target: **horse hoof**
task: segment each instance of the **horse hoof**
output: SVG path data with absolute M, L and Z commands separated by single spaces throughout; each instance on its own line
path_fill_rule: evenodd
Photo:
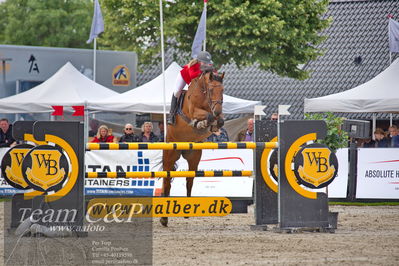
M 161 225 L 165 227 L 167 227 L 168 223 L 168 218 L 166 217 L 161 217 L 160 220 Z
M 199 129 L 203 129 L 207 127 L 207 121 L 205 120 L 201 120 L 203 121 L 199 121 L 197 124 L 197 128 Z

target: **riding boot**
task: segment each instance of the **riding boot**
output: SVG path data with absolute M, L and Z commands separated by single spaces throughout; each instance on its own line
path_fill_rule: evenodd
M 178 103 L 177 105 L 178 99 L 178 98 L 173 95 L 172 94 L 172 99 L 171 103 L 169 116 L 168 120 L 168 124 L 174 125 L 176 121 L 175 115 L 176 116 L 177 109 Z

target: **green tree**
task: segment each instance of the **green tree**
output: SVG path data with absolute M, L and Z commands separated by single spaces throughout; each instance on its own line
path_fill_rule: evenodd
M 93 2 L 90 0 L 51 0 L 47 1 L 33 0 L 8 0 L 0 4 L 0 43 L 5 44 L 24 45 L 47 46 L 57 47 L 88 48 L 93 46 L 85 43 L 89 36 L 93 12 Z
M 348 133 L 341 129 L 345 118 L 340 117 L 336 117 L 333 113 L 329 112 L 325 113 L 305 113 L 305 120 L 324 120 L 327 125 L 327 133 L 326 138 L 322 140 L 318 140 L 318 142 L 326 145 L 335 152 L 340 148 L 344 148 L 348 147 L 348 143 L 349 139 L 348 137 Z
M 271 71 L 281 75 L 301 79 L 308 77 L 308 73 L 297 67 L 315 58 L 322 53 L 315 47 L 325 39 L 319 33 L 328 26 L 329 20 L 320 18 L 327 9 L 328 0 L 223 0 L 209 0 L 207 14 L 207 50 L 211 52 L 216 64 L 235 63 L 240 67 L 256 64 L 262 69 Z M 106 10 L 105 35 L 98 41 L 108 47 L 114 49 L 132 50 L 137 52 L 141 63 L 150 63 L 159 59 L 160 49 L 160 42 L 159 1 L 117 0 L 103 0 L 102 5 Z M 203 7 L 203 1 L 173 0 L 175 1 L 163 1 L 164 19 L 164 27 L 166 47 L 189 53 Z

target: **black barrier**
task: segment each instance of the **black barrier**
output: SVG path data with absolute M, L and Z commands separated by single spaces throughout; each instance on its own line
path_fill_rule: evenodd
M 280 163 L 279 180 L 279 228 L 283 230 L 289 230 L 295 228 L 316 228 L 328 230 L 333 228 L 329 223 L 328 200 L 326 193 L 314 192 L 300 185 L 295 174 L 294 162 L 296 157 L 301 156 L 309 161 L 302 166 L 301 170 L 308 180 L 313 180 L 317 186 L 325 176 L 332 180 L 335 176 L 338 165 L 333 166 L 329 159 L 331 152 L 327 147 L 322 147 L 315 151 L 316 148 L 311 147 L 311 152 L 298 152 L 317 139 L 321 139 L 325 138 L 327 129 L 326 123 L 322 121 L 297 120 L 299 121 L 283 121 L 280 123 L 279 138 L 279 159 Z M 317 179 L 318 170 L 321 175 L 320 181 Z M 323 180 L 327 182 L 331 180 Z
M 10 224 L 12 228 L 16 227 L 30 217 L 34 217 L 35 223 L 46 226 L 67 225 L 71 227 L 83 226 L 84 206 L 84 178 L 84 162 L 80 159 L 84 153 L 83 134 L 83 124 L 76 122 L 19 121 L 14 123 L 13 130 L 13 135 L 16 140 L 23 141 L 31 141 L 40 145 L 33 148 L 23 157 L 23 161 L 19 161 L 18 167 L 20 167 L 25 180 L 29 185 L 27 192 L 23 194 L 17 194 L 13 196 L 11 218 Z M 43 168 L 48 175 L 45 178 L 43 174 Z M 55 176 L 64 170 L 57 180 Z M 42 145 L 45 143 L 51 143 L 51 145 Z M 68 169 L 70 164 L 73 169 Z M 60 158 L 54 158 L 58 154 Z
M 255 211 L 255 225 L 250 228 L 255 229 L 266 230 L 268 224 L 277 224 L 278 222 L 277 183 L 274 179 L 270 170 L 269 164 L 269 160 L 272 155 L 272 152 L 276 152 L 278 150 L 266 149 L 257 149 L 254 153 L 254 159 L 256 174 L 254 190 L 254 201 L 256 206 Z M 256 120 L 255 123 L 255 140 L 258 142 L 266 142 L 277 141 L 277 121 Z

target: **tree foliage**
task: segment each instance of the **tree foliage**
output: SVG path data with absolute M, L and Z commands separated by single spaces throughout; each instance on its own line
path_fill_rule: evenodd
M 325 113 L 305 113 L 305 120 L 324 120 L 327 125 L 327 134 L 325 139 L 317 141 L 326 145 L 331 148 L 335 153 L 338 148 L 344 148 L 348 147 L 348 143 L 349 139 L 348 137 L 348 133 L 343 130 L 342 129 L 344 118 L 340 117 L 336 117 L 333 113 L 329 112 Z
M 307 72 L 297 67 L 316 58 L 321 52 L 315 47 L 325 39 L 319 33 L 328 25 L 329 21 L 321 18 L 327 8 L 328 0 L 223 0 L 209 0 L 207 11 L 207 39 L 206 44 L 207 50 L 212 54 L 216 64 L 235 63 L 241 68 L 255 63 L 262 69 L 271 71 L 283 76 L 303 79 L 309 76 Z M 119 0 L 103 0 L 102 5 L 106 10 L 106 29 L 103 37 L 99 42 L 112 49 L 132 50 L 137 52 L 141 63 L 149 63 L 159 59 L 160 49 L 160 40 L 159 1 Z M 164 31 L 166 43 L 166 48 L 189 53 L 203 7 L 203 1 L 173 0 L 175 1 L 163 1 L 164 19 Z
M 8 0 L 0 4 L 0 43 L 5 44 L 42 46 L 81 48 L 89 48 L 91 45 L 86 44 L 90 30 L 93 12 L 93 4 L 91 0 L 53 0 L 49 1 L 31 0 Z
M 262 69 L 271 71 L 283 76 L 304 79 L 309 75 L 298 66 L 316 58 L 321 53 L 316 47 L 324 38 L 319 34 L 328 24 L 328 20 L 321 19 L 329 0 L 209 0 L 207 10 L 207 35 L 206 48 L 210 51 L 217 66 L 228 63 L 235 63 L 240 67 L 256 64 Z M 93 0 L 7 0 L 0 4 L 0 43 L 7 44 L 83 48 L 91 48 L 91 44 L 86 44 L 89 35 L 93 11 Z M 105 32 L 97 39 L 100 49 L 128 50 L 138 52 L 140 63 L 147 64 L 160 61 L 160 22 L 159 1 L 127 0 L 99 0 L 105 20 Z M 163 0 L 164 34 L 167 49 L 180 53 L 190 54 L 192 43 L 203 7 L 203 0 Z

